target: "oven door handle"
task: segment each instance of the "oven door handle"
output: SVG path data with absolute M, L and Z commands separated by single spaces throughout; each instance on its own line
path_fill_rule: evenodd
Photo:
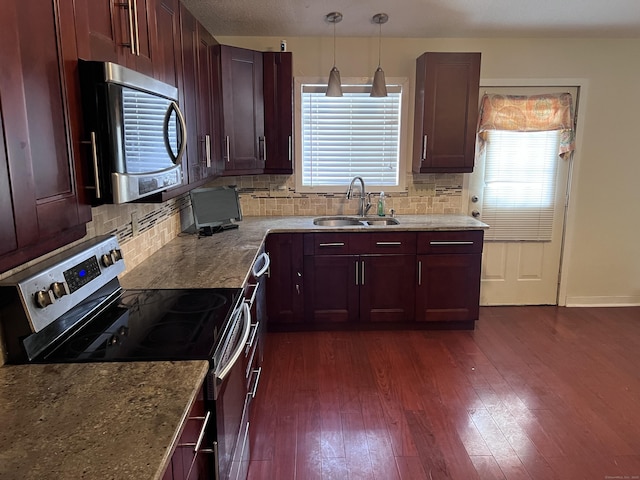
M 222 383 L 240 356 L 244 351 L 244 349 L 249 337 L 251 329 L 251 314 L 250 309 L 247 303 L 243 302 L 241 306 L 242 311 L 241 315 L 244 319 L 244 324 L 242 337 L 238 343 L 236 349 L 225 366 L 220 369 L 216 374 L 216 383 Z

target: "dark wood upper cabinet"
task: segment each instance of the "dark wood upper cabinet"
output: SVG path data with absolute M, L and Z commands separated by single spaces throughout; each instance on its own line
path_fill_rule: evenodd
M 181 21 L 184 89 L 181 101 L 183 105 L 188 127 L 187 132 L 186 172 L 188 176 L 189 188 L 194 188 L 214 175 L 216 166 L 220 161 L 220 154 L 214 150 L 215 143 L 219 143 L 219 136 L 214 135 L 213 106 L 212 60 L 209 49 L 216 43 L 214 39 L 185 7 L 181 5 Z
M 293 85 L 292 52 L 263 52 L 263 88 L 266 147 L 264 174 L 293 174 Z
M 108 61 L 123 65 L 150 76 L 154 74 L 152 58 L 152 32 L 156 25 L 155 10 L 153 3 L 158 0 L 75 0 L 75 8 L 77 20 L 78 56 L 87 60 Z
M 477 121 L 481 53 L 441 53 L 427 52 L 417 58 L 416 69 L 416 84 L 414 118 L 413 159 L 413 173 L 451 173 L 472 172 L 474 164 L 476 128 Z
M 2 206 L 0 213 L 0 273 L 80 238 L 86 234 L 85 223 L 91 219 L 91 211 L 76 183 L 81 175 L 74 162 L 81 148 L 79 85 L 76 71 L 77 59 L 73 5 L 72 0 L 8 0 L 3 3 L 0 19 L 0 62 L 3 67 L 0 72 L 0 134 L 2 138 L 2 148 L 0 152 L 0 202 Z
M 177 0 L 154 0 L 153 4 L 155 11 L 153 17 L 156 23 L 151 27 L 152 32 L 151 37 L 152 41 L 151 45 L 153 53 L 153 75 L 156 79 L 176 87 L 182 91 L 182 50 L 180 16 L 181 3 Z
M 265 165 L 264 107 L 263 100 L 263 69 L 262 52 L 223 45 L 214 47 L 214 57 L 219 63 L 217 70 L 218 87 L 216 91 L 218 98 L 214 98 L 216 106 L 220 111 L 222 138 L 221 150 L 225 165 L 224 175 L 238 175 L 262 173 Z

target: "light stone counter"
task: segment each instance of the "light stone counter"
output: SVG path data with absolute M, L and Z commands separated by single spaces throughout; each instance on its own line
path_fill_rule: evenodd
M 206 361 L 181 362 L 109 363 L 6 366 L 0 368 L 0 479 L 5 480 L 106 480 L 147 480 L 160 479 L 167 465 L 174 444 L 208 369 Z
M 431 231 L 454 230 L 487 230 L 487 225 L 469 216 L 457 215 L 435 215 L 406 215 L 396 217 L 399 221 L 399 225 L 381 226 L 357 226 L 325 227 L 313 225 L 313 217 L 288 216 L 284 217 L 246 217 L 239 224 L 239 228 L 200 238 L 196 235 L 182 234 L 168 243 L 141 264 L 120 278 L 122 286 L 127 289 L 142 288 L 236 288 L 244 286 L 255 258 L 268 233 L 291 232 L 318 232 L 341 231 L 357 232 L 380 231 Z

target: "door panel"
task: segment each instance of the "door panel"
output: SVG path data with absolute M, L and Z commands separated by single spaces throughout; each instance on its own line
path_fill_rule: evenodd
M 553 239 L 549 242 L 530 242 L 518 241 L 500 242 L 485 239 L 482 261 L 480 305 L 516 305 L 557 304 L 557 298 L 567 193 L 567 189 L 571 165 L 571 160 L 558 159 L 556 177 L 555 215 L 553 223 Z M 484 183 L 484 156 L 477 155 L 475 171 L 469 177 L 469 214 L 479 212 L 479 220 L 483 220 L 481 211 Z M 525 95 L 569 91 L 576 103 L 578 98 L 578 89 L 574 87 L 520 87 L 492 88 L 484 87 L 481 91 L 489 93 L 520 94 Z

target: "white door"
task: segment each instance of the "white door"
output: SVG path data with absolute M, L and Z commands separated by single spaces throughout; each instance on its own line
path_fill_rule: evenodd
M 480 301 L 481 305 L 555 305 L 557 302 L 565 216 L 571 159 L 562 159 L 558 155 L 555 170 L 555 207 L 553 217 L 551 241 L 497 241 L 485 240 L 483 252 Z M 469 178 L 469 213 L 483 221 L 482 214 L 485 185 L 485 174 L 484 155 L 478 155 L 474 171 Z M 500 88 L 482 88 L 482 93 L 497 93 L 525 95 L 569 91 L 574 101 L 574 113 L 578 94 L 578 88 L 557 87 L 547 88 L 516 87 Z

